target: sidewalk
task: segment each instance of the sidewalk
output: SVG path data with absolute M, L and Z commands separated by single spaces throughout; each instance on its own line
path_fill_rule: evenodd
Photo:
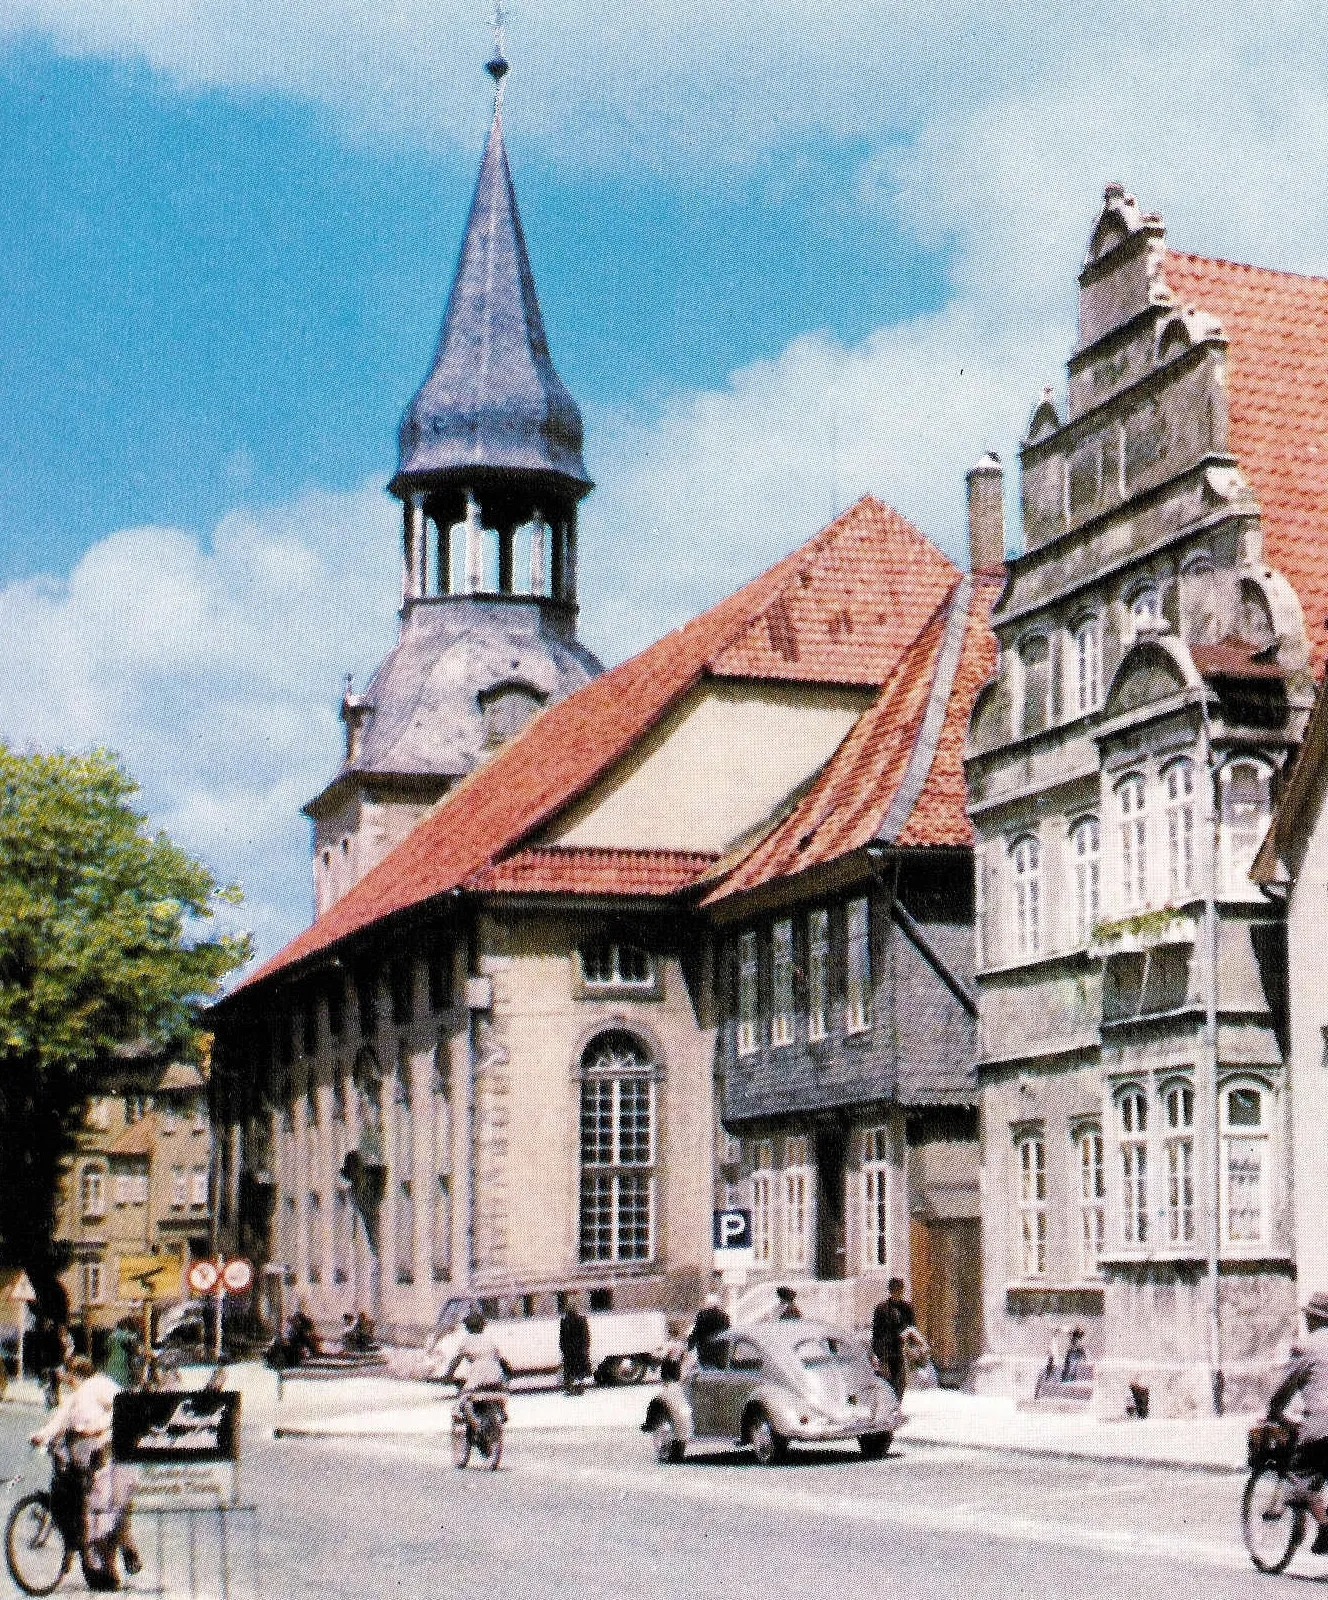
M 1186 1468 L 1211 1472 L 1244 1473 L 1246 1432 L 1253 1418 L 1241 1416 L 1140 1420 L 1032 1412 L 1017 1409 L 1012 1401 L 933 1389 L 908 1392 L 900 1441 L 1065 1459 Z M 416 1437 L 446 1434 L 450 1424 L 452 1393 L 427 1384 L 385 1377 L 325 1383 L 287 1380 L 279 1407 L 273 1404 L 271 1425 L 277 1437 L 336 1436 Z M 638 1429 L 655 1388 L 638 1385 L 627 1388 L 591 1388 L 573 1398 L 556 1391 L 516 1391 L 508 1399 L 510 1429 Z

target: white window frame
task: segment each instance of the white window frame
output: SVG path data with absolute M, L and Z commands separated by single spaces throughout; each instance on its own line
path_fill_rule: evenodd
M 785 1162 L 783 1178 L 783 1265 L 790 1270 L 804 1270 L 810 1265 L 813 1224 L 814 1169 L 810 1163 L 808 1138 L 800 1135 L 788 1137 L 785 1142 Z
M 1116 808 L 1119 820 L 1120 868 L 1119 889 L 1122 908 L 1127 912 L 1146 909 L 1151 902 L 1149 866 L 1148 813 L 1148 783 L 1145 773 L 1134 771 L 1122 778 L 1115 787 Z
M 627 940 L 609 939 L 581 946 L 576 954 L 583 985 L 587 991 L 647 991 L 655 988 L 656 976 L 653 956 L 642 946 Z
M 655 1069 L 645 1048 L 627 1035 L 607 1035 L 592 1042 L 583 1058 L 586 1064 L 581 1081 L 579 1259 L 584 1264 L 641 1264 L 654 1260 L 657 1247 L 656 1165 L 659 1134 Z M 607 1146 L 603 1149 L 601 1112 L 606 1104 L 609 1113 Z M 645 1117 L 645 1144 L 640 1141 L 640 1122 Z
M 1044 1279 L 1047 1269 L 1048 1213 L 1046 1152 L 1044 1135 L 1039 1131 L 1021 1134 L 1016 1143 L 1017 1207 L 1019 1219 L 1020 1274 L 1023 1279 Z
M 808 1038 L 813 1041 L 826 1038 L 829 1030 L 831 995 L 830 972 L 830 934 L 829 911 L 823 907 L 811 911 L 808 916 Z
M 892 1187 L 892 1137 L 888 1124 L 865 1129 L 863 1135 L 862 1193 L 863 1201 L 862 1254 L 863 1269 L 870 1271 L 886 1267 L 889 1263 L 892 1244 L 891 1211 Z
M 1195 765 L 1189 758 L 1183 757 L 1167 765 L 1162 775 L 1167 847 L 1168 900 L 1175 905 L 1193 897 L 1195 880 Z
M 774 1146 L 772 1140 L 762 1139 L 755 1142 L 751 1181 L 753 1261 L 756 1266 L 768 1266 L 774 1262 L 774 1206 L 776 1174 L 774 1168 Z
M 190 1175 L 190 1208 L 196 1210 L 206 1210 L 208 1203 L 208 1170 L 206 1166 L 193 1166 Z
M 1164 1084 L 1162 1090 L 1165 1192 L 1164 1196 L 1162 1244 L 1167 1248 L 1178 1249 L 1194 1243 L 1196 1235 L 1194 1169 L 1194 1093 L 1191 1081 L 1177 1079 Z
M 784 918 L 773 922 L 771 942 L 771 1046 L 786 1046 L 793 1043 L 795 1014 L 794 962 L 793 922 L 791 918 Z
M 1219 811 L 1224 889 L 1228 898 L 1257 898 L 1260 891 L 1250 882 L 1249 871 L 1271 821 L 1271 772 L 1263 762 L 1242 756 L 1226 763 L 1219 772 Z M 1260 788 L 1258 807 L 1249 820 L 1236 818 L 1232 793 L 1237 773 L 1244 771 L 1254 772 Z
M 1101 1275 L 1101 1259 L 1105 1250 L 1106 1232 L 1106 1171 L 1104 1141 L 1101 1127 L 1095 1123 L 1080 1128 L 1076 1133 L 1075 1150 L 1077 1164 L 1080 1220 L 1080 1266 L 1083 1279 L 1095 1279 Z
M 1041 846 L 1036 834 L 1026 833 L 1014 840 L 1010 847 L 1013 929 L 1016 953 L 1024 959 L 1039 956 L 1043 948 L 1042 937 Z
M 1099 616 L 1092 615 L 1081 618 L 1073 628 L 1070 661 L 1072 679 L 1069 698 L 1080 716 L 1097 710 L 1101 702 L 1101 628 Z
M 846 991 L 845 1032 L 850 1034 L 868 1031 L 873 1025 L 873 980 L 871 950 L 871 924 L 869 900 L 864 895 L 848 901 L 845 908 L 846 924 Z
M 99 1219 L 105 1217 L 107 1206 L 106 1188 L 107 1190 L 106 1171 L 98 1166 L 88 1165 L 83 1168 L 80 1180 L 80 1199 L 82 1216 L 91 1219 Z
M 737 942 L 738 982 L 736 1041 L 736 1053 L 740 1056 L 754 1055 L 760 1048 L 759 946 L 757 933 L 752 929 L 740 933 Z
M 1071 854 L 1073 865 L 1075 900 L 1074 905 L 1077 943 L 1085 944 L 1090 942 L 1101 915 L 1101 831 L 1099 817 L 1090 815 L 1077 819 L 1070 831 Z
M 1130 1250 L 1145 1250 L 1150 1243 L 1148 1134 L 1149 1112 L 1147 1094 L 1141 1086 L 1133 1084 L 1121 1089 L 1116 1096 L 1116 1107 L 1121 1207 L 1120 1211 L 1121 1245 Z
M 171 1184 L 170 1207 L 174 1210 L 182 1210 L 186 1208 L 187 1202 L 187 1179 L 185 1167 L 181 1164 L 172 1165 L 171 1174 Z
M 1264 1082 L 1248 1079 L 1235 1079 L 1224 1082 L 1220 1090 L 1220 1127 L 1221 1149 L 1220 1182 L 1221 1235 L 1224 1248 L 1234 1253 L 1263 1253 L 1270 1245 L 1270 1192 L 1272 1176 L 1272 1093 Z M 1232 1120 L 1233 1100 L 1237 1095 L 1257 1096 L 1258 1121 L 1251 1124 Z M 1238 1201 L 1253 1198 L 1253 1228 L 1243 1222 L 1239 1230 L 1233 1227 Z M 1246 1168 L 1240 1177 L 1241 1188 L 1250 1189 L 1250 1170 L 1254 1176 L 1252 1197 L 1236 1194 L 1237 1162 Z M 1242 1217 L 1252 1210 L 1248 1204 L 1239 1205 Z

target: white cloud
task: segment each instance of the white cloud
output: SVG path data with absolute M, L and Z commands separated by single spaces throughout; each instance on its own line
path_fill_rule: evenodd
M 286 506 L 227 515 L 206 542 L 182 530 L 148 527 L 121 531 L 91 546 L 67 580 L 33 579 L 0 588 L 0 692 L 4 737 L 19 745 L 79 749 L 101 744 L 117 751 L 143 788 L 142 803 L 154 822 L 247 892 L 237 919 L 270 951 L 308 920 L 308 831 L 298 808 L 332 777 L 339 758 L 341 731 L 337 717 L 342 673 L 352 667 L 362 680 L 391 643 L 399 568 L 397 520 L 378 485 L 344 495 L 308 491 Z

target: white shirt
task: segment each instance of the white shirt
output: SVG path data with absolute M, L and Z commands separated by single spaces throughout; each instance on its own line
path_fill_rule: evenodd
M 113 1402 L 116 1395 L 121 1392 L 121 1386 L 103 1372 L 97 1372 L 81 1382 L 73 1391 L 51 1414 L 41 1429 L 33 1435 L 34 1443 L 48 1444 L 62 1433 L 71 1432 L 87 1437 L 110 1436 Z

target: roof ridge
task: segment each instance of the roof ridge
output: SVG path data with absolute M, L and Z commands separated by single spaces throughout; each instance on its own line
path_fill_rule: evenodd
M 1253 263 L 1237 261 L 1227 257 L 1205 255 L 1195 252 L 1179 250 L 1167 245 L 1166 256 L 1177 258 L 1193 263 L 1231 268 L 1241 272 L 1255 273 L 1281 279 L 1289 279 L 1310 283 L 1328 283 L 1328 274 L 1305 273 Z

